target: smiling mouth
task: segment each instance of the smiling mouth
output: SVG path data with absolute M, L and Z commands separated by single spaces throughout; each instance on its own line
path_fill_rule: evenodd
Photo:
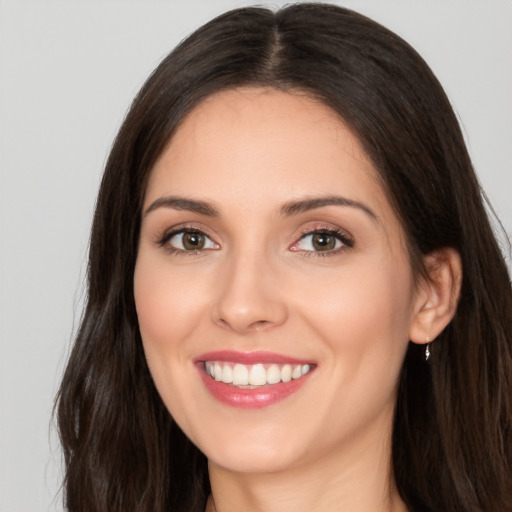
M 280 364 L 274 363 L 268 364 L 260 363 L 248 365 L 237 363 L 218 361 L 204 361 L 204 370 L 214 381 L 225 383 L 241 389 L 251 389 L 288 382 L 299 379 L 310 372 L 314 366 L 310 364 Z

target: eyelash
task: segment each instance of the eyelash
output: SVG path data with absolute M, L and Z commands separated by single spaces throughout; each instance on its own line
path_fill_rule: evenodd
M 296 249 L 289 248 L 294 252 L 298 252 L 307 257 L 324 257 L 333 256 L 348 249 L 353 248 L 355 244 L 353 238 L 347 233 L 339 229 L 324 226 L 318 227 L 308 228 L 301 233 L 297 241 L 293 243 L 292 247 L 297 245 L 309 235 L 323 234 L 334 237 L 342 243 L 342 247 L 330 250 L 322 251 L 306 250 L 298 248 Z M 207 251 L 216 249 L 211 249 L 185 250 L 174 247 L 168 243 L 174 236 L 181 234 L 197 234 L 202 235 L 217 245 L 205 232 L 194 227 L 186 227 L 186 226 L 166 232 L 157 240 L 157 244 L 166 250 L 170 255 L 182 255 L 193 256 L 204 255 Z
M 185 250 L 174 247 L 168 243 L 174 236 L 181 234 L 197 234 L 202 235 L 211 241 L 212 241 L 211 237 L 207 235 L 204 231 L 197 228 L 184 226 L 164 233 L 158 240 L 157 243 L 160 247 L 164 248 L 169 254 L 174 255 L 199 256 L 212 249 Z
M 298 241 L 293 244 L 294 246 L 298 244 L 308 236 L 310 235 L 323 234 L 330 236 L 332 236 L 342 243 L 342 247 L 336 249 L 323 251 L 304 250 L 299 248 L 293 250 L 307 257 L 328 257 L 333 256 L 345 251 L 345 250 L 353 248 L 355 244 L 353 238 L 348 233 L 337 228 L 327 227 L 323 227 L 314 227 L 304 230 L 300 235 Z

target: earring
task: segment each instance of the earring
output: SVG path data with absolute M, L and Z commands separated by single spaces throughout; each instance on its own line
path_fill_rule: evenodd
M 426 338 L 425 355 L 425 361 L 429 361 L 430 355 L 430 339 L 428 335 Z

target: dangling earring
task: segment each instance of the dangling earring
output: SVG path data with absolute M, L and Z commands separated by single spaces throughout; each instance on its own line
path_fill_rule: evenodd
M 430 355 L 430 339 L 428 335 L 426 338 L 425 355 L 425 361 L 429 361 Z

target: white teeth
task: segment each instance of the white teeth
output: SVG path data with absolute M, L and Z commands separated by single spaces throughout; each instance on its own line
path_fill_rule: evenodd
M 232 383 L 237 386 L 248 385 L 249 383 L 249 372 L 246 366 L 240 364 L 236 364 L 233 369 L 233 379 Z
M 249 372 L 249 385 L 262 385 L 266 384 L 266 372 L 264 366 L 261 364 L 257 364 L 252 366 Z
M 233 381 L 233 372 L 232 368 L 228 365 L 224 365 L 223 367 L 222 374 L 222 382 L 227 383 L 232 383 Z
M 281 372 L 279 368 L 276 364 L 272 364 L 267 370 L 267 377 L 266 379 L 268 384 L 275 384 L 280 382 L 281 380 Z
M 290 365 L 286 365 L 282 368 L 281 373 L 281 378 L 283 382 L 287 382 L 291 381 L 292 377 L 292 369 Z
M 216 381 L 221 381 L 222 379 L 222 367 L 219 362 L 215 362 L 214 365 L 214 377 Z
M 299 379 L 311 370 L 311 365 L 307 364 L 303 365 L 294 365 L 286 364 L 282 365 L 276 364 L 265 365 L 261 363 L 252 365 L 235 364 L 227 362 L 213 361 L 205 361 L 205 372 L 217 381 L 238 386 L 259 386 L 275 384 L 282 382 L 289 382 L 293 379 Z

